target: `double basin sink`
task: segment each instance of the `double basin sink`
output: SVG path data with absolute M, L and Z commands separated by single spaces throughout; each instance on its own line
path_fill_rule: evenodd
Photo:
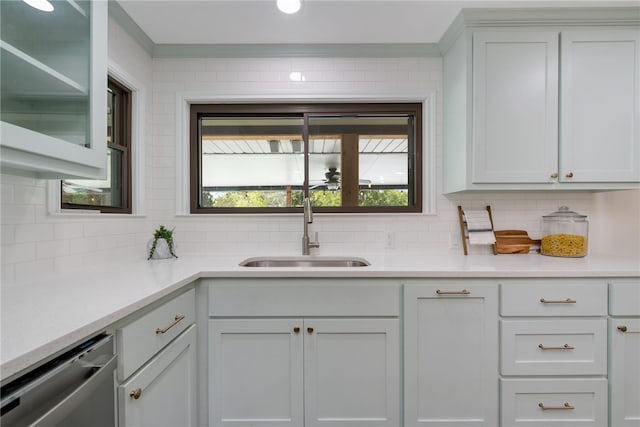
M 311 257 L 307 256 L 293 257 L 255 257 L 246 259 L 239 264 L 242 267 L 305 267 L 327 267 L 331 268 L 348 267 L 365 267 L 371 265 L 368 261 L 362 258 L 352 257 Z

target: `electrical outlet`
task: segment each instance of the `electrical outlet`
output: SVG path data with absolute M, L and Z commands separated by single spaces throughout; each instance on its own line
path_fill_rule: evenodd
M 454 231 L 449 233 L 449 245 L 451 249 L 459 249 L 461 246 L 460 234 L 458 231 Z
M 392 232 L 386 232 L 385 235 L 385 249 L 394 249 L 395 247 L 395 234 Z

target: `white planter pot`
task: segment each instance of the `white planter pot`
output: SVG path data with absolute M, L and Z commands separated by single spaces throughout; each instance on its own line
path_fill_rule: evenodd
M 167 259 L 173 257 L 169 248 L 168 242 L 162 238 L 157 239 L 155 250 L 153 254 L 150 259 Z M 150 252 L 154 242 L 153 238 L 148 241 L 147 248 L 147 257 Z M 175 254 L 176 245 L 174 240 L 173 245 L 174 252 Z

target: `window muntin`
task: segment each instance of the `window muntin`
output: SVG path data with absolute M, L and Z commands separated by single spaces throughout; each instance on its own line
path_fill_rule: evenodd
M 94 180 L 70 179 L 61 181 L 61 209 L 87 209 L 98 210 L 104 213 L 131 213 L 131 92 L 109 76 L 108 82 L 107 105 L 107 176 L 105 180 Z
M 308 193 L 317 212 L 421 212 L 421 103 L 406 104 L 248 104 L 208 105 L 192 104 L 191 109 L 191 213 L 226 213 L 293 212 L 302 206 L 302 198 Z

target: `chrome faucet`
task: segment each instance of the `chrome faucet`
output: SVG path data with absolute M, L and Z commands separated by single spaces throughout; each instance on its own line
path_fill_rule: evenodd
M 315 233 L 315 237 L 316 241 L 310 241 L 309 234 L 309 229 L 308 224 L 313 223 L 313 215 L 311 203 L 309 198 L 305 197 L 303 201 L 303 217 L 304 233 L 302 239 L 302 255 L 310 255 L 310 248 L 318 248 L 320 245 L 318 241 L 317 232 Z

